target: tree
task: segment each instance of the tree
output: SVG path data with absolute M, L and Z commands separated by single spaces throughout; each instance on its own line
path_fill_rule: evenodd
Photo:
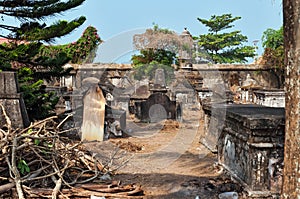
M 132 57 L 132 61 L 134 68 L 135 73 L 134 74 L 135 79 L 140 80 L 144 77 L 149 77 L 150 80 L 154 78 L 155 73 L 156 69 L 160 68 L 164 69 L 166 80 L 168 83 L 174 75 L 174 69 L 172 65 L 176 58 L 176 54 L 173 52 L 162 49 L 145 49 L 140 51 L 141 55 L 133 55 Z
M 150 28 L 145 31 L 145 33 L 139 34 L 134 35 L 133 40 L 134 46 L 137 50 L 152 49 L 162 49 L 176 53 L 178 53 L 179 49 L 182 47 L 183 43 L 182 39 L 175 32 L 168 29 L 159 28 L 159 26 L 154 24 L 153 28 Z
M 141 34 L 134 35 L 134 44 L 135 48 L 139 50 L 141 54 L 133 55 L 131 60 L 133 64 L 135 72 L 134 78 L 141 80 L 145 75 L 151 79 L 155 76 L 155 70 L 159 68 L 163 68 L 165 72 L 165 76 L 168 83 L 173 76 L 173 70 L 174 72 L 173 64 L 178 64 L 177 55 L 179 51 L 185 44 L 181 37 L 173 31 L 166 29 L 159 28 L 157 24 L 151 29 L 147 29 L 145 33 Z
M 262 43 L 264 48 L 268 48 L 275 49 L 279 47 L 283 46 L 284 42 L 283 31 L 283 26 L 282 26 L 277 30 L 276 30 L 269 28 L 265 31 L 263 33 L 262 39 Z
M 13 17 L 18 19 L 20 23 L 16 25 L 6 25 L 4 24 L 0 25 L 1 32 L 0 36 L 8 39 L 9 43 L 0 46 L 0 57 L 1 69 L 4 70 L 11 69 L 15 67 L 25 66 L 31 68 L 31 69 L 42 68 L 52 71 L 61 71 L 61 66 L 69 61 L 68 59 L 63 59 L 63 56 L 60 52 L 53 57 L 44 56 L 39 54 L 43 42 L 52 42 L 56 39 L 71 33 L 75 29 L 84 23 L 85 17 L 82 16 L 70 22 L 64 20 L 60 20 L 52 24 L 47 26 L 45 22 L 47 18 L 51 18 L 58 14 L 62 14 L 63 12 L 80 5 L 85 1 L 83 0 L 71 0 L 67 1 L 55 0 L 32 1 L 28 0 L 22 1 L 14 0 L 0 1 L 0 10 L 5 22 L 6 18 L 3 17 Z M 13 63 L 19 63 L 16 65 Z
M 98 46 L 102 41 L 99 36 L 96 28 L 92 26 L 88 26 L 84 31 L 81 37 L 76 41 L 69 44 L 61 45 L 42 45 L 39 54 L 43 56 L 51 57 L 55 57 L 57 54 L 61 53 L 65 53 L 68 58 L 69 58 L 71 63 L 79 64 L 84 63 L 92 63 L 96 55 L 96 51 Z
M 48 72 L 36 70 L 33 73 L 33 70 L 27 67 L 18 67 L 18 73 L 20 89 L 23 95 L 29 117 L 31 120 L 35 119 L 39 119 L 47 117 L 53 110 L 58 101 L 58 97 L 52 92 L 45 92 L 44 83 L 43 79 L 48 78 L 46 79 L 52 78 L 52 80 L 58 77 L 52 71 L 48 71 Z M 71 63 L 79 64 L 85 62 L 90 63 L 93 61 L 97 47 L 101 41 L 100 37 L 98 36 L 96 28 L 89 26 L 84 31 L 81 37 L 75 42 L 69 44 L 61 45 L 42 45 L 39 52 L 39 56 L 55 57 L 59 54 L 63 55 L 63 58 L 70 60 Z M 63 73 L 68 73 L 68 70 Z M 64 75 L 61 72 L 60 75 Z
M 176 58 L 176 54 L 173 52 L 162 49 L 145 49 L 140 51 L 141 54 L 139 55 L 133 55 L 131 59 L 134 65 L 145 64 L 149 64 L 154 61 L 155 61 L 161 64 L 170 66 L 174 63 Z
M 283 87 L 284 83 L 284 49 L 283 45 L 284 41 L 283 32 L 283 25 L 280 29 L 276 30 L 270 28 L 263 32 L 262 41 L 262 43 L 264 48 L 264 52 L 261 59 L 260 63 L 266 65 L 273 66 L 274 70 L 273 71 L 278 78 L 279 83 L 278 87 Z
M 300 2 L 292 0 L 283 0 L 284 33 L 284 54 L 285 59 L 284 63 L 286 68 L 285 73 L 286 77 L 285 78 L 286 84 L 285 88 L 286 92 L 286 100 L 285 111 L 286 115 L 285 124 L 285 135 L 284 156 L 283 185 L 282 198 L 286 199 L 291 198 L 300 198 L 300 171 L 299 167 L 300 163 L 300 114 L 300 73 L 299 75 L 300 67 L 300 31 L 299 26 L 300 17 L 299 13 L 300 7 Z
M 216 63 L 243 63 L 247 62 L 247 58 L 251 58 L 255 56 L 255 47 L 251 46 L 241 45 L 245 42 L 247 42 L 247 37 L 241 34 L 241 31 L 224 32 L 224 30 L 234 27 L 235 26 L 231 24 L 236 21 L 242 18 L 240 17 L 234 17 L 230 14 L 224 14 L 220 16 L 212 15 L 209 20 L 198 18 L 196 19 L 208 28 L 209 34 L 204 34 L 199 36 L 198 41 L 199 46 L 206 50 L 212 60 Z
M 25 0 L 21 1 L 17 0 L 7 0 L 5 1 L 0 1 L 0 10 L 4 23 L 10 16 L 19 20 L 19 24 L 0 24 L 0 37 L 7 38 L 9 42 L 0 45 L 0 70 L 12 70 L 19 71 L 19 78 L 21 90 L 26 95 L 25 102 L 29 115 L 33 115 L 34 110 L 36 111 L 35 107 L 40 106 L 45 107 L 41 110 L 47 112 L 39 113 L 34 113 L 38 117 L 30 119 L 40 119 L 48 114 L 47 110 L 54 108 L 56 99 L 44 92 L 42 79 L 62 75 L 66 73 L 62 66 L 70 60 L 65 51 L 50 55 L 42 54 L 41 50 L 45 42 L 47 43 L 55 41 L 55 39 L 67 35 L 84 23 L 85 17 L 82 16 L 69 22 L 65 20 L 60 20 L 48 25 L 45 23 L 47 18 L 51 18 L 68 10 L 76 7 L 82 4 L 85 0 L 36 0 L 38 1 Z

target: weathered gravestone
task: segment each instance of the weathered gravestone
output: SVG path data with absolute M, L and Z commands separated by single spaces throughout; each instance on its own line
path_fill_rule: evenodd
M 84 97 L 83 104 L 84 104 L 83 109 L 83 120 L 81 130 L 82 135 L 81 138 L 82 141 L 86 140 L 87 141 L 103 141 L 104 137 L 104 130 L 105 108 L 105 98 L 103 95 L 101 88 L 100 88 L 97 83 L 96 85 L 91 86 Z
M 21 93 L 19 92 L 19 88 L 17 78 L 17 76 L 15 72 L 0 72 L 0 103 L 4 108 L 7 114 L 11 121 L 12 127 L 13 129 L 26 127 L 30 124 L 25 106 Z M 6 125 L 6 121 L 5 118 L 3 114 L 3 110 L 1 110 L 0 121 L 0 127 L 2 128 Z
M 155 89 L 157 87 L 162 88 L 160 87 L 165 87 L 166 85 L 165 76 L 164 69 L 162 69 L 158 68 L 157 70 L 156 68 L 155 74 L 154 85 Z

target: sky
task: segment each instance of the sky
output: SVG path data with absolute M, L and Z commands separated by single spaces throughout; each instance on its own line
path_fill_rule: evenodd
M 62 38 L 56 41 L 57 44 L 63 44 L 75 41 L 80 37 L 85 28 L 90 25 L 95 27 L 104 43 L 100 45 L 95 62 L 129 62 L 129 56 L 126 56 L 134 51 L 132 43 L 132 35 L 142 33 L 148 28 L 152 28 L 154 23 L 160 27 L 172 30 L 180 34 L 186 27 L 193 36 L 207 33 L 207 28 L 198 21 L 197 18 L 209 19 L 211 15 L 220 15 L 230 13 L 234 16 L 239 16 L 243 18 L 234 22 L 235 27 L 229 30 L 240 30 L 242 34 L 248 37 L 248 41 L 247 45 L 253 45 L 253 41 L 258 40 L 258 49 L 257 53 L 261 55 L 263 51 L 261 39 L 264 31 L 269 28 L 278 29 L 283 24 L 282 1 L 278 0 L 86 0 L 83 5 L 66 12 L 62 16 L 58 16 L 57 19 L 62 19 L 71 20 L 83 15 L 88 19 L 84 24 L 69 35 Z

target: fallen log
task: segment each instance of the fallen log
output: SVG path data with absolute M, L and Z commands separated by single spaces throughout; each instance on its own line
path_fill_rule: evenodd
M 120 185 L 120 181 L 113 181 L 109 184 L 99 184 L 93 183 L 79 184 L 75 185 L 76 188 L 80 188 L 93 190 L 102 189 L 116 187 Z
M 101 185 L 99 186 L 91 184 L 92 185 L 83 185 L 79 187 L 76 188 L 82 188 L 90 191 L 94 191 L 104 193 L 118 193 L 129 192 L 135 190 L 135 187 L 131 185 L 127 185 L 123 187 L 118 186 L 116 187 L 102 187 Z
M 8 183 L 0 186 L 0 194 L 7 192 L 13 188 L 14 186 L 15 188 L 15 182 L 10 182 L 12 183 Z
M 96 196 L 100 197 L 102 196 L 106 197 L 131 198 L 142 198 L 141 196 L 143 195 L 143 191 L 139 185 L 127 185 L 123 187 L 122 186 L 113 188 L 98 188 L 102 186 L 99 186 L 97 189 L 93 190 L 88 190 L 85 188 L 80 187 L 76 187 L 68 189 L 62 189 L 58 194 L 58 198 L 61 194 L 65 197 L 85 197 Z M 35 189 L 27 189 L 26 192 L 27 193 L 29 197 L 33 198 L 44 197 L 48 197 L 52 195 L 53 190 L 48 188 L 37 188 Z M 94 188 L 95 185 L 89 185 Z M 87 187 L 89 186 L 84 186 Z

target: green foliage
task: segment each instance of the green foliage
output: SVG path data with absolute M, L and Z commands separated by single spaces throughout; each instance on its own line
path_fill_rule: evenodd
M 41 141 L 38 139 L 34 139 L 34 143 L 35 145 L 39 145 Z
M 71 0 L 65 1 L 61 0 L 29 1 L 24 1 L 13 0 L 9 1 L 1 1 L 0 4 L 1 13 L 3 17 L 12 17 L 16 18 L 21 22 L 13 25 L 0 25 L 1 32 L 0 36 L 10 40 L 9 44 L 0 45 L 0 62 L 1 64 L 0 69 L 4 70 L 8 70 L 11 68 L 19 68 L 25 66 L 33 69 L 38 68 L 43 68 L 48 71 L 54 70 L 57 73 L 57 67 L 49 67 L 50 63 L 54 63 L 61 66 L 66 63 L 66 59 L 61 59 L 62 56 L 57 56 L 47 57 L 44 55 L 39 54 L 42 46 L 42 42 L 51 42 L 70 33 L 85 22 L 86 18 L 82 16 L 69 22 L 64 20 L 60 20 L 50 25 L 45 24 L 46 19 L 61 14 L 69 9 L 74 8 L 82 4 L 85 0 Z
M 47 117 L 53 114 L 53 109 L 54 111 L 55 106 L 58 102 L 59 98 L 56 96 L 54 92 L 49 92 L 49 93 L 45 91 L 45 87 L 43 84 L 43 80 L 37 80 L 37 81 L 33 78 L 33 74 L 34 74 L 30 68 L 24 67 L 18 70 L 18 76 L 20 88 L 20 90 L 23 94 L 24 101 L 26 105 L 28 115 L 31 121 L 42 119 Z
M 84 62 L 88 63 L 92 62 L 96 55 L 95 53 L 99 44 L 102 42 L 99 36 L 95 27 L 90 26 L 85 29 L 85 30 L 80 38 L 75 42 L 69 44 L 63 45 L 56 45 L 54 46 L 50 45 L 46 46 L 42 46 L 40 54 L 44 56 L 52 57 L 55 56 L 60 53 L 65 53 L 72 63 L 76 63 L 79 64 Z
M 262 41 L 264 49 L 263 58 L 263 63 L 266 64 L 270 65 L 275 66 L 280 69 L 284 69 L 284 46 L 283 48 L 284 43 L 283 26 L 277 30 L 271 29 L 270 28 L 263 32 Z
M 264 52 L 262 56 L 261 64 L 269 65 L 270 66 L 274 66 L 273 72 L 277 75 L 279 82 L 279 87 L 283 87 L 284 85 L 284 43 L 283 26 L 277 30 L 271 29 L 270 28 L 263 32 L 262 41 L 262 43 L 264 48 Z
M 54 41 L 54 38 L 59 38 L 68 34 L 81 25 L 86 20 L 85 17 L 81 17 L 78 19 L 74 20 L 70 22 L 63 20 L 56 22 L 50 26 L 48 27 L 43 27 L 45 26 L 34 22 L 24 23 L 21 25 L 21 29 L 17 31 L 17 36 L 20 40 L 33 41 L 44 41 L 49 42 Z M 36 26 L 33 25 L 36 24 Z
M 30 171 L 30 169 L 28 165 L 25 160 L 20 159 L 18 162 L 17 168 L 18 168 L 23 176 L 25 174 L 25 172 L 29 173 Z
M 158 26 L 160 25 L 156 24 L 153 24 L 153 30 L 154 32 L 158 32 L 166 34 L 174 34 L 174 31 L 172 31 L 166 28 L 162 28 Z
M 176 54 L 173 52 L 162 49 L 145 49 L 140 51 L 140 55 L 133 55 L 131 59 L 134 65 L 145 64 L 149 64 L 154 61 L 158 62 L 160 64 L 171 66 L 175 60 L 176 58 Z
M 255 47 L 242 45 L 245 42 L 247 42 L 247 37 L 241 34 L 241 31 L 223 32 L 224 30 L 234 27 L 234 25 L 230 24 L 242 17 L 234 17 L 230 14 L 224 14 L 220 16 L 212 15 L 209 20 L 197 18 L 204 25 L 208 27 L 209 34 L 204 34 L 199 36 L 198 41 L 199 46 L 207 52 L 211 58 L 215 63 L 243 63 L 248 62 L 246 58 L 250 58 L 255 56 Z
M 220 16 L 214 15 L 213 14 L 209 20 L 198 18 L 197 19 L 203 24 L 208 27 L 209 27 L 208 31 L 210 32 L 217 33 L 225 29 L 231 28 L 235 26 L 230 23 L 232 23 L 237 20 L 241 19 L 241 17 L 232 17 L 232 15 L 230 14 L 224 14 Z
M 135 70 L 134 77 L 135 79 L 140 80 L 144 78 L 142 77 L 148 77 L 151 81 L 154 77 L 156 69 L 160 68 L 164 69 L 165 73 L 166 80 L 167 82 L 171 80 L 171 79 L 174 75 L 174 70 L 172 66 L 172 65 L 176 58 L 176 54 L 170 51 L 165 50 L 161 49 L 145 49 L 140 51 L 141 55 L 133 55 L 132 58 L 132 62 L 134 66 L 134 72 Z
M 275 49 L 281 46 L 283 46 L 284 42 L 283 27 L 282 25 L 278 30 L 276 30 L 269 28 L 265 31 L 263 33 L 262 40 L 262 44 L 264 48 L 268 48 Z
M 52 17 L 63 12 L 73 8 L 81 5 L 84 1 L 85 0 L 70 0 L 66 1 L 56 0 L 44 0 L 32 1 L 26 0 L 28 1 L 21 0 L 23 1 L 17 0 L 10 0 L 8 1 L 1 1 L 0 3 L 0 7 L 2 7 L 2 14 L 15 17 L 21 20 L 30 20 L 28 19 L 42 20 L 46 18 L 47 17 Z
M 59 20 L 51 24 L 46 24 L 47 19 L 63 14 L 64 12 L 81 5 L 86 0 L 46 0 L 30 1 L 10 0 L 8 1 L 0 1 L 0 8 L 3 22 L 0 26 L 0 37 L 7 38 L 9 42 L 0 45 L 0 71 L 11 70 L 18 71 L 21 92 L 23 92 L 26 108 L 31 120 L 41 119 L 51 114 L 54 107 L 58 100 L 53 93 L 46 93 L 43 84 L 43 79 L 51 79 L 69 73 L 61 67 L 73 59 L 74 55 L 76 58 L 75 63 L 84 58 L 88 57 L 90 54 L 89 48 L 96 48 L 88 43 L 83 43 L 87 40 L 92 40 L 97 36 L 88 38 L 83 37 L 79 39 L 80 41 L 73 49 L 77 47 L 79 52 L 76 57 L 74 51 L 68 52 L 73 48 L 68 48 L 67 45 L 62 47 L 58 47 L 58 51 L 55 47 L 48 47 L 52 49 L 47 52 L 45 43 L 54 42 L 56 39 L 69 34 L 84 23 L 86 19 L 83 15 L 71 21 Z M 15 18 L 19 22 L 12 24 L 3 24 L 8 18 Z M 93 33 L 94 29 L 88 28 L 87 30 Z M 79 48 L 85 44 L 87 48 Z
M 164 69 L 164 71 L 167 85 L 173 78 L 174 76 L 174 70 L 172 67 L 165 65 L 157 63 L 159 62 L 153 61 L 152 62 L 148 64 L 144 64 L 136 65 L 134 68 L 134 78 L 138 80 L 142 80 L 144 77 L 148 77 L 150 79 L 148 80 L 153 80 L 155 76 L 155 73 L 156 69 Z

